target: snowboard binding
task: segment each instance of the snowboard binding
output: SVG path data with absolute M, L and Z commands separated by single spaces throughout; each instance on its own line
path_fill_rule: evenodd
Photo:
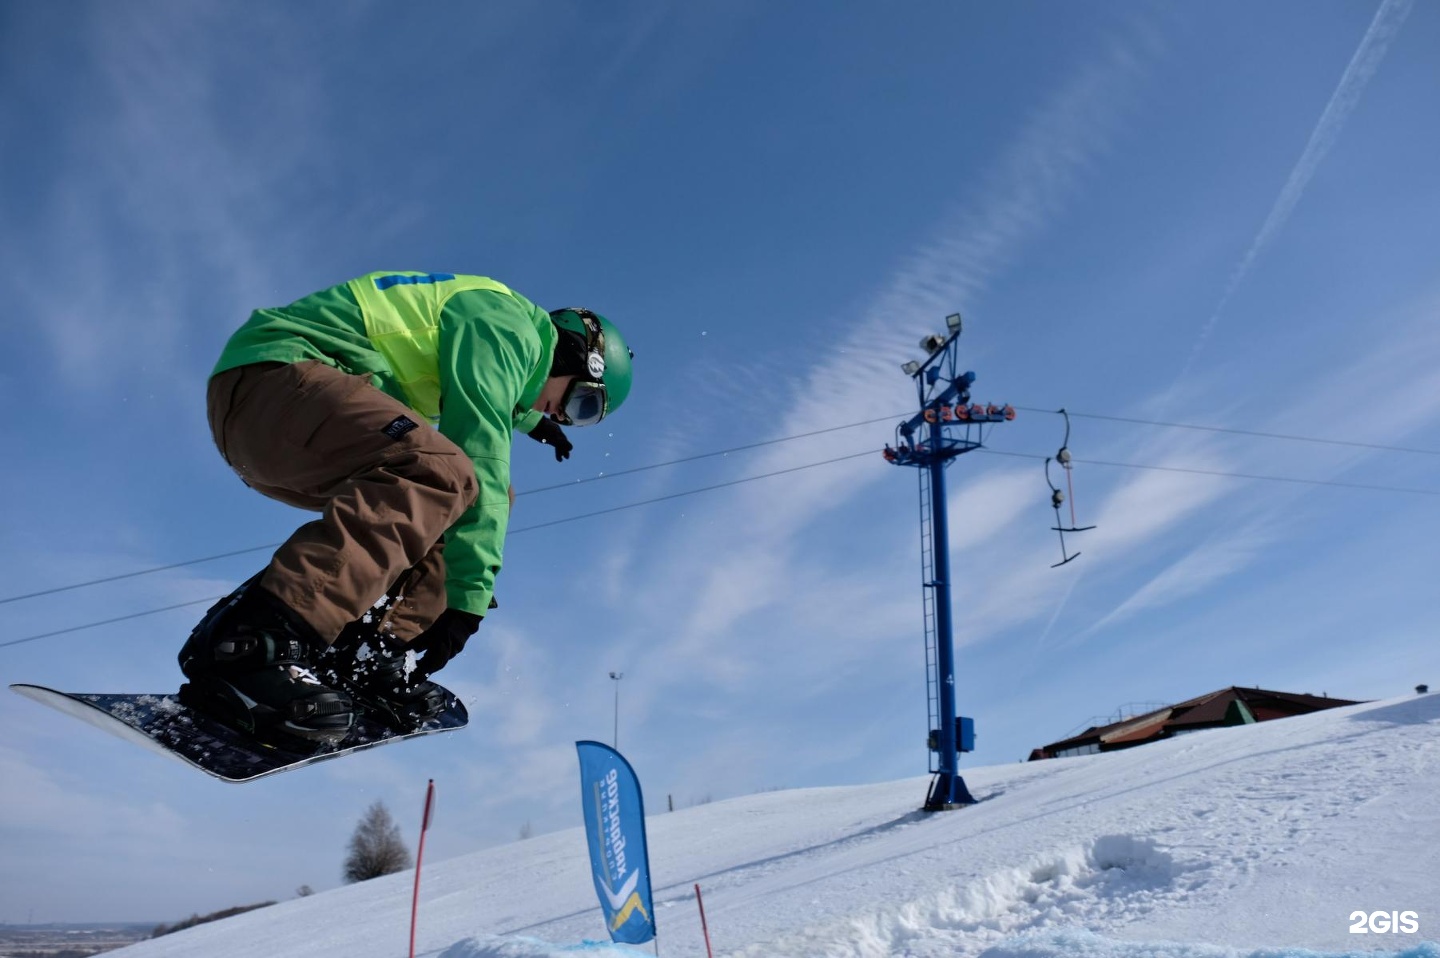
M 321 681 L 350 695 L 358 708 L 376 721 L 400 732 L 411 732 L 422 728 L 453 705 L 453 696 L 441 686 L 427 679 L 408 646 L 387 629 L 389 611 L 400 601 L 407 573 L 391 590 L 358 620 L 349 624 L 316 661 Z
M 267 744 L 290 748 L 322 748 L 340 745 L 354 725 L 354 704 L 348 695 L 322 683 L 312 670 L 312 657 L 322 644 L 305 622 L 257 584 L 258 574 L 211 608 L 194 629 L 178 656 L 181 669 L 189 680 L 179 691 L 179 701 Z

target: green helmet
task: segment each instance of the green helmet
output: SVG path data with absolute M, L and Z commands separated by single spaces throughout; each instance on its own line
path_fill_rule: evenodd
M 581 426 L 597 423 L 620 406 L 631 389 L 633 354 L 627 347 L 618 330 L 605 317 L 586 309 L 573 307 L 551 311 L 550 316 L 559 333 L 550 375 L 573 375 L 577 377 L 562 399 L 562 413 L 555 418 L 563 424 Z

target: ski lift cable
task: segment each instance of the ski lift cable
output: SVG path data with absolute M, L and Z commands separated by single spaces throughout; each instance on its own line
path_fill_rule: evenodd
M 32 592 L 0 599 L 0 604 L 8 603 L 122 580 L 145 575 L 184 567 L 265 550 L 274 550 L 282 544 L 277 542 L 149 568 Z
M 817 430 L 633 468 L 609 472 L 564 483 L 517 492 L 516 498 L 535 494 L 578 486 L 583 484 L 729 454 L 880 422 L 890 422 L 905 415 L 897 414 Z M 85 581 L 31 592 L 0 599 L 0 605 L 179 568 L 233 557 L 264 550 L 274 550 L 283 543 L 275 542 Z
M 872 447 L 863 451 L 818 462 L 810 463 L 667 495 L 512 530 L 511 534 L 519 534 L 556 525 L 609 514 L 642 506 L 800 471 L 876 454 Z M 214 603 L 225 596 L 213 596 L 182 603 L 7 641 L 0 642 L 0 649 L 96 627 L 209 602 Z
M 1361 442 L 1356 441 L 1275 433 L 1187 423 L 1180 423 L 1098 414 L 1083 413 L 1071 411 L 1069 416 L 1130 424 L 1213 432 L 1269 439 L 1341 446 L 1379 451 L 1398 452 L 1423 455 L 1440 456 L 1440 450 Z M 1018 406 L 1016 410 L 1034 413 L 1058 414 L 1057 410 Z
M 1222 471 L 1099 460 L 1075 460 L 1088 464 L 1125 468 L 1195 474 L 1225 478 L 1284 482 L 1372 491 L 1440 496 L 1440 490 L 1421 489 L 1253 474 L 1231 473 Z M 872 448 L 862 452 L 673 494 L 514 530 L 516 534 L 629 509 L 694 494 L 875 454 Z M 0 648 L 8 647 L 126 620 L 219 600 L 223 596 L 214 596 L 174 605 L 8 641 L 0 642 Z M 982 448 L 973 451 L 993 455 L 1034 460 L 1046 460 L 1052 457 L 1037 454 Z
M 715 457 L 856 427 L 903 418 L 909 413 L 901 413 L 696 455 L 581 479 L 566 483 L 517 492 L 517 498 L 597 481 Z M 1440 451 L 1324 438 L 1277 434 L 1194 424 L 1164 422 L 1106 415 L 1071 412 L 1072 416 L 1133 424 L 1237 434 L 1261 438 L 1317 443 L 1387 451 L 1440 456 Z M 0 605 L 126 579 L 276 548 L 282 543 L 265 544 L 61 586 L 0 598 Z M 1277 477 L 1220 473 L 1201 473 L 1239 478 L 1335 485 L 1359 489 L 1427 495 L 1440 495 L 1437 491 L 1409 488 L 1338 483 Z M 1176 467 L 1163 467 L 1089 460 L 1093 464 L 1128 468 L 1184 470 Z M 976 451 L 1041 459 L 1045 456 L 982 449 Z M 1021 411 L 1056 414 L 1055 410 L 1016 406 Z
M 125 615 L 17 639 L 0 642 L 0 649 L 83 630 L 206 603 L 213 603 L 224 597 L 221 595 L 188 601 L 168 606 Z
M 677 465 L 767 446 L 861 426 L 904 418 L 907 412 L 890 416 L 880 417 L 779 438 L 757 442 L 712 452 L 704 453 L 673 460 L 606 473 L 601 475 L 578 479 L 565 483 L 517 492 L 517 497 L 574 487 L 585 483 Z
M 724 482 L 609 508 L 570 517 L 535 524 L 514 530 L 515 534 L 541 529 L 582 519 L 605 515 L 655 503 L 742 484 L 753 481 L 792 473 L 808 469 L 863 457 L 875 455 L 876 450 L 871 448 L 863 451 L 812 463 L 805 464 L 762 474 Z
M 1237 479 L 1280 482 L 1371 491 L 1434 496 L 1440 496 L 1440 489 L 1430 489 L 1344 482 L 1339 481 L 1209 470 L 1185 467 L 1122 462 L 1094 459 L 1073 459 L 1076 463 L 1124 468 L 1182 473 Z M 973 450 L 978 453 L 1036 460 L 1051 458 L 1040 454 L 1005 451 L 986 448 Z

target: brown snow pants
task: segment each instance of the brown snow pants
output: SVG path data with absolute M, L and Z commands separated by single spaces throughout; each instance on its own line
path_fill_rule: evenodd
M 472 464 L 464 452 L 403 404 L 372 385 L 367 375 L 352 375 L 317 362 L 259 363 L 236 368 L 211 377 L 207 398 L 209 423 L 220 453 L 247 485 L 276 500 L 323 515 L 299 528 L 276 552 L 259 583 L 300 615 L 328 644 L 347 624 L 359 618 L 404 576 L 399 599 L 381 627 L 407 642 L 424 630 L 446 607 L 443 534 L 475 500 L 479 491 Z

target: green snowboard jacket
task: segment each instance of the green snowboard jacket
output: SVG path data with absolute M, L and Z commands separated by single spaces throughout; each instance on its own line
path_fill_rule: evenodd
M 212 375 L 250 363 L 315 360 L 353 374 L 368 374 L 373 384 L 424 416 L 472 459 L 479 485 L 479 498 L 445 534 L 448 606 L 483 616 L 487 612 L 501 565 L 509 511 L 510 455 L 513 431 L 530 432 L 542 416 L 531 408 L 549 375 L 557 334 L 547 312 L 495 281 L 476 276 L 402 271 L 372 274 L 323 290 L 283 307 L 256 310 L 227 343 Z

